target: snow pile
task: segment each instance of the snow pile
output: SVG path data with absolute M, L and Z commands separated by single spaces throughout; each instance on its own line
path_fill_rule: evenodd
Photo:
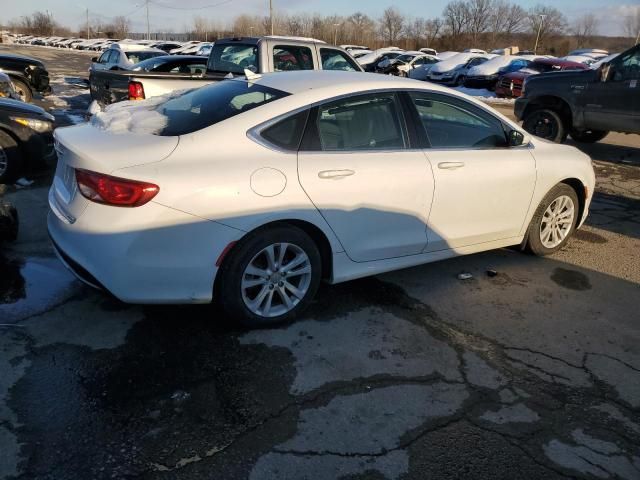
M 498 98 L 495 93 L 486 89 L 475 89 L 463 87 L 456 87 L 453 89 L 459 92 L 470 96 L 482 101 L 486 103 L 507 104 L 513 104 L 516 100 L 512 98 Z
M 181 95 L 189 90 L 179 90 L 145 100 L 135 101 L 124 101 L 112 104 L 101 110 L 98 104 L 94 101 L 89 107 L 88 113 L 92 114 L 91 125 L 114 134 L 130 133 L 137 134 L 158 134 L 168 125 L 168 118 L 155 108 L 171 99 Z

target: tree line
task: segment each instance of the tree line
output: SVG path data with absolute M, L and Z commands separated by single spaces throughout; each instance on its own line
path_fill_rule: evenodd
M 604 48 L 620 49 L 630 43 L 618 37 L 617 43 L 598 36 L 598 19 L 593 13 L 586 13 L 570 20 L 554 6 L 540 4 L 527 9 L 508 0 L 452 0 L 445 7 L 441 15 L 430 18 L 406 16 L 396 7 L 388 7 L 379 18 L 373 18 L 362 11 L 346 16 L 302 13 L 290 14 L 276 11 L 273 18 L 266 16 L 241 15 L 226 24 L 204 16 L 194 17 L 192 26 L 186 29 L 190 39 L 207 40 L 230 36 L 252 36 L 270 34 L 272 27 L 275 34 L 318 38 L 331 43 L 364 45 L 372 48 L 393 45 L 408 49 L 427 47 L 443 50 L 458 50 L 470 47 L 488 49 L 517 45 L 522 49 L 532 49 L 537 37 L 538 53 L 558 54 L 569 49 L 592 46 L 595 40 Z M 72 33 L 56 24 L 52 17 L 45 13 L 37 12 L 12 24 L 20 31 L 40 35 L 67 34 Z M 96 22 L 78 27 L 78 36 L 85 36 L 88 26 L 91 36 L 107 36 L 122 39 L 131 33 L 130 22 L 124 17 L 116 17 L 110 22 Z M 640 6 L 632 9 L 620 22 L 621 36 L 635 38 L 640 30 Z

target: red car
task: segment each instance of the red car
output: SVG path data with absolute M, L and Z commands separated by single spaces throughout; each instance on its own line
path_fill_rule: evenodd
M 501 76 L 496 85 L 495 90 L 496 95 L 501 98 L 506 97 L 511 97 L 515 98 L 521 96 L 522 86 L 525 78 L 531 75 L 553 71 L 576 70 L 584 70 L 589 68 L 586 64 L 557 59 L 537 59 L 527 67 L 516 72 L 512 72 Z

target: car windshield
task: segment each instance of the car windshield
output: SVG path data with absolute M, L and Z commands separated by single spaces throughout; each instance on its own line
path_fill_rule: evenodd
M 194 132 L 223 121 L 234 116 L 261 106 L 289 95 L 285 92 L 256 84 L 237 80 L 226 80 L 214 84 L 190 91 L 180 96 L 173 98 L 158 106 L 157 111 L 167 118 L 167 124 L 159 135 L 168 136 L 182 135 Z
M 145 60 L 164 55 L 166 55 L 166 52 L 144 51 L 139 51 L 135 52 L 125 52 L 126 57 L 133 63 L 137 64 Z
M 414 59 L 415 57 L 415 55 L 401 55 L 397 57 L 397 59 L 398 61 L 407 63 Z
M 233 43 L 235 44 L 215 44 L 212 48 L 208 61 L 207 70 L 211 72 L 230 73 L 242 74 L 246 68 L 257 73 L 259 67 L 258 62 L 258 47 L 255 45 Z

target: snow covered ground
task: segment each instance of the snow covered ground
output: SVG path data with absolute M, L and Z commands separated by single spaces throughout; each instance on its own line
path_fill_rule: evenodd
M 63 123 L 77 124 L 86 121 L 86 111 L 90 102 L 89 85 L 85 80 L 79 77 L 65 76 L 60 75 L 54 77 L 50 83 L 53 93 L 45 98 L 51 105 L 50 112 L 56 117 L 67 121 Z

